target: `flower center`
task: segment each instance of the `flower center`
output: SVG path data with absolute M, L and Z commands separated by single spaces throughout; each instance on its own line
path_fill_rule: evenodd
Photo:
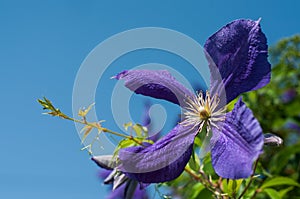
M 205 120 L 207 120 L 210 116 L 209 112 L 204 109 L 203 109 L 199 111 L 199 115 L 200 119 Z
M 203 92 L 199 91 L 201 92 L 197 93 L 193 98 L 187 97 L 185 101 L 186 102 L 186 106 L 184 108 L 184 119 L 181 123 L 182 125 L 186 125 L 187 126 L 192 125 L 194 129 L 194 127 L 198 127 L 198 131 L 200 132 L 205 124 L 207 128 L 207 132 L 209 132 L 211 128 L 211 126 L 218 128 L 217 123 L 217 122 L 222 121 L 224 121 L 225 117 L 225 112 L 226 108 L 224 107 L 218 107 L 219 103 L 220 103 L 220 99 L 217 95 L 213 96 L 210 96 L 210 94 L 207 90 L 204 98 Z

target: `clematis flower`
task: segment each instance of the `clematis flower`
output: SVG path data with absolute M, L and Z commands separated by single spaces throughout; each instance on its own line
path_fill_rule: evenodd
M 102 168 L 99 174 L 100 178 L 103 179 L 104 184 L 112 184 L 112 191 L 107 195 L 106 199 L 135 199 L 147 199 L 148 197 L 147 192 L 144 188 L 149 184 L 142 184 L 135 180 L 129 178 L 123 173 L 118 170 L 118 165 L 113 155 L 103 155 L 99 156 L 93 156 L 91 159 L 101 168 Z M 152 129 L 151 119 L 149 115 L 150 105 L 149 101 L 144 104 L 144 109 L 142 114 L 141 123 L 143 126 L 147 127 L 148 131 L 151 131 Z M 151 135 L 148 139 L 155 141 L 158 139 L 160 132 Z
M 246 106 L 240 97 L 231 112 L 225 113 L 226 105 L 242 93 L 258 89 L 269 83 L 271 67 L 267 59 L 267 47 L 266 38 L 260 27 L 259 21 L 241 19 L 232 22 L 223 27 L 207 40 L 204 47 L 209 65 L 211 75 L 210 89 L 204 93 L 200 92 L 196 94 L 185 87 L 172 76 L 169 72 L 161 70 L 135 70 L 123 71 L 114 77 L 119 80 L 125 80 L 125 86 L 136 93 L 172 102 L 181 106 L 184 110 L 182 121 L 178 124 L 166 135 L 149 147 L 131 147 L 120 150 L 119 155 L 121 163 L 119 167 L 127 176 L 140 182 L 153 183 L 169 181 L 175 179 L 182 173 L 192 154 L 194 140 L 198 133 L 205 127 L 212 132 L 210 144 L 212 163 L 216 173 L 223 178 L 236 179 L 249 177 L 253 173 L 252 165 L 261 153 L 264 142 L 264 138 L 261 127 L 250 109 Z
M 100 177 L 104 179 L 104 184 L 112 184 L 112 192 L 105 198 L 108 199 L 118 199 L 116 198 L 123 199 L 129 199 L 133 198 L 140 199 L 146 199 L 148 198 L 146 190 L 141 188 L 138 188 L 138 182 L 135 180 L 129 178 L 122 173 L 117 171 L 117 165 L 115 161 L 113 160 L 113 156 L 111 155 L 104 155 L 100 156 L 96 156 L 92 157 L 92 159 L 97 165 L 106 170 L 102 170 L 100 174 Z

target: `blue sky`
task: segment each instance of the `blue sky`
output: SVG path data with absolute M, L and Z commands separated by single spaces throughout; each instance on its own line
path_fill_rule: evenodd
M 0 174 L 0 198 L 65 198 L 102 198 L 105 188 L 97 178 L 97 167 L 90 161 L 87 153 L 80 151 L 81 145 L 74 125 L 70 122 L 42 115 L 41 107 L 37 104 L 36 99 L 46 96 L 67 113 L 72 114 L 72 90 L 77 71 L 89 52 L 101 42 L 113 35 L 126 30 L 142 27 L 162 27 L 172 29 L 183 33 L 203 44 L 207 38 L 225 24 L 235 19 L 242 18 L 258 19 L 262 18 L 261 25 L 270 45 L 283 38 L 300 32 L 300 24 L 299 1 L 295 0 L 285 1 L 246 1 L 242 0 L 232 1 L 163 1 L 154 0 L 150 1 L 98 1 L 94 0 L 84 1 L 74 0 L 46 1 L 28 1 L 0 0 L 0 52 L 1 124 L 0 155 L 1 159 Z M 113 63 L 120 66 L 119 70 L 144 63 L 153 62 L 176 65 L 183 61 L 162 52 L 146 52 L 122 58 Z M 110 89 L 116 83 L 108 78 L 98 85 L 96 103 L 100 104 L 102 98 L 110 98 Z M 106 110 L 101 112 L 97 109 L 102 117 L 111 118 Z M 107 77 L 112 76 L 112 71 L 107 71 Z M 115 128 L 111 121 L 107 124 Z

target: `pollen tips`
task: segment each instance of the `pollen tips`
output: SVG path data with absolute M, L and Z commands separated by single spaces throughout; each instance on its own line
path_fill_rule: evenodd
M 226 109 L 225 107 L 221 108 L 218 108 L 220 100 L 220 99 L 217 95 L 211 96 L 208 90 L 206 92 L 204 97 L 204 92 L 200 91 L 198 91 L 195 97 L 187 97 L 185 101 L 186 103 L 186 107 L 184 107 L 184 119 L 182 123 L 184 125 L 189 125 L 193 126 L 193 128 L 198 126 L 199 130 L 202 130 L 203 125 L 206 125 L 208 132 L 211 128 L 211 126 L 218 126 L 215 124 L 219 122 L 225 120 L 225 114 L 224 114 Z

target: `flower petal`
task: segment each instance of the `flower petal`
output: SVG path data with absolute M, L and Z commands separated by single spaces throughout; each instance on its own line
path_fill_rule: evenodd
M 217 92 L 221 95 L 220 91 L 217 91 L 222 80 L 225 88 L 227 100 L 228 103 L 237 97 L 240 93 L 258 89 L 269 83 L 271 67 L 267 59 L 268 55 L 268 47 L 266 38 L 260 27 L 259 21 L 246 20 L 242 19 L 231 22 L 222 28 L 207 40 L 204 47 L 207 53 L 211 72 L 211 93 Z
M 138 190 L 137 188 L 138 182 L 133 180 L 130 180 L 127 184 L 125 189 L 124 192 L 125 197 L 123 198 L 128 199 L 132 199 L 136 190 Z
M 164 70 L 130 70 L 128 71 L 124 71 L 115 76 L 116 79 L 125 79 L 125 86 L 136 93 L 160 99 L 163 99 L 172 102 L 176 104 L 182 104 L 187 96 L 192 97 L 194 94 L 188 89 L 176 80 L 168 71 Z
M 117 189 L 113 190 L 107 195 L 106 199 L 124 199 L 128 198 L 137 199 L 144 199 L 149 198 L 145 189 L 142 189 L 138 186 L 136 181 L 130 180 L 127 183 L 123 184 L 119 187 Z M 131 192 L 134 191 L 134 193 Z
M 113 185 L 113 189 L 111 190 L 115 190 L 123 184 L 129 181 L 129 179 L 125 174 L 121 173 L 116 173 L 115 177 L 114 175 Z
M 212 159 L 212 163 L 215 170 L 218 175 L 224 178 L 234 179 L 245 178 L 249 177 L 252 173 L 252 165 L 262 151 L 262 149 L 264 142 L 264 137 L 262 133 L 262 130 L 258 122 L 254 117 L 251 110 L 244 104 L 240 98 L 236 104 L 232 112 L 227 113 L 225 121 L 221 129 L 213 128 L 213 136 L 211 142 L 212 152 L 211 150 Z
M 105 169 L 112 170 L 117 166 L 117 164 L 112 155 L 103 155 L 99 156 L 94 156 L 90 159 L 92 160 L 100 167 Z
M 121 162 L 120 170 L 126 173 L 131 178 L 136 180 L 140 182 L 149 183 L 155 183 L 169 181 L 174 179 L 180 175 L 183 171 L 186 165 L 190 158 L 193 149 L 193 145 L 194 139 L 197 133 L 197 128 L 194 129 L 189 126 L 183 126 L 179 124 L 165 136 L 161 139 L 148 147 L 131 147 L 124 149 L 120 150 L 119 155 Z

